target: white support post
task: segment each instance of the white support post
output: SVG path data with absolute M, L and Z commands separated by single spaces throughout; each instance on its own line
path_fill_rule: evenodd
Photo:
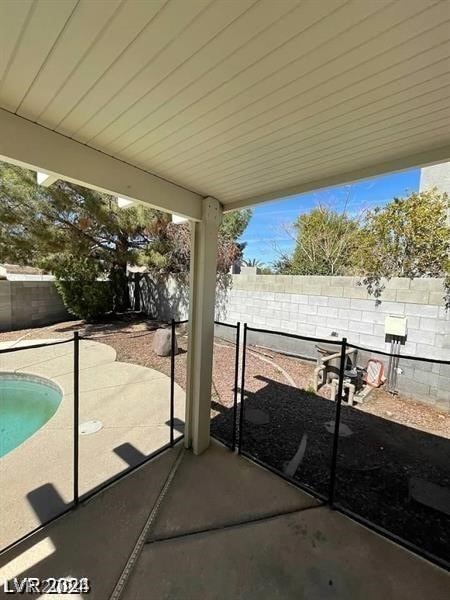
M 187 388 L 185 430 L 185 447 L 192 447 L 195 454 L 199 454 L 208 448 L 210 439 L 210 417 L 214 326 L 218 230 L 222 217 L 222 206 L 215 198 L 205 198 L 202 204 L 202 220 L 196 223 L 191 222 L 190 295 Z

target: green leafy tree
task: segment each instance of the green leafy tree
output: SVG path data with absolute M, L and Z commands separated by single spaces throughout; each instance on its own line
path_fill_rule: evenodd
M 307 213 L 300 215 L 293 225 L 294 231 L 295 248 L 292 256 L 283 255 L 274 265 L 275 270 L 280 273 L 299 275 L 344 275 L 351 272 L 354 262 L 354 257 L 358 247 L 357 239 L 360 226 L 358 220 L 343 213 L 339 213 L 324 205 L 319 205 Z
M 270 266 L 262 266 L 259 271 L 259 274 L 264 275 L 270 275 L 275 274 Z
M 223 217 L 219 230 L 221 237 L 233 241 L 237 241 L 245 231 L 251 218 L 253 211 L 250 209 L 245 209 L 226 213 Z
M 255 258 L 251 259 L 244 259 L 242 262 L 243 265 L 249 267 L 256 267 L 258 272 L 258 274 L 265 275 L 273 274 L 271 267 L 266 265 L 261 261 L 258 259 Z
M 407 277 L 412 279 L 420 277 L 442 277 L 445 281 L 445 289 L 443 293 L 446 307 L 450 308 L 450 246 L 449 201 L 447 194 L 440 193 L 435 189 L 412 194 L 405 198 L 395 198 L 388 204 L 381 208 L 377 208 L 367 214 L 364 226 L 359 237 L 360 248 L 358 269 L 364 276 L 363 282 L 371 293 L 378 299 L 384 289 L 382 278 Z
M 284 274 L 288 275 L 293 274 L 292 257 L 284 254 L 278 259 L 273 261 L 273 270 L 275 274 Z
M 114 298 L 113 287 L 108 280 L 102 279 L 103 275 L 100 264 L 84 257 L 79 258 L 67 255 L 57 268 L 58 276 L 56 286 L 63 300 L 64 304 L 72 314 L 90 321 L 95 320 L 114 310 Z
M 73 313 L 84 318 L 94 318 L 102 313 L 101 304 L 108 310 L 121 311 L 129 307 L 127 265 L 145 265 L 151 271 L 162 274 L 187 272 L 189 267 L 190 232 L 189 225 L 173 225 L 170 215 L 139 204 L 120 209 L 113 197 L 64 181 L 59 181 L 47 188 L 37 185 L 34 172 L 5 163 L 0 163 L 0 261 L 41 267 L 54 274 L 58 280 L 58 287 Z M 250 214 L 231 213 L 225 219 L 221 229 L 218 256 L 218 270 L 226 273 L 241 250 L 236 241 L 247 225 Z M 87 306 L 93 302 L 94 288 L 102 289 L 96 308 L 91 310 Z M 96 285 L 101 280 L 108 281 L 107 285 Z M 81 300 L 76 305 L 75 296 Z M 108 289 L 110 297 L 106 297 Z
M 242 210 L 226 213 L 223 217 L 219 230 L 219 237 L 223 240 L 222 244 L 226 244 L 234 246 L 233 258 L 232 262 L 242 259 L 244 250 L 247 245 L 246 242 L 239 242 L 239 239 L 246 229 L 253 213 L 252 209 L 242 209 Z M 219 247 L 219 265 L 221 261 L 221 253 Z M 229 271 L 229 267 L 225 270 Z
M 155 246 L 157 251 L 162 249 L 166 240 L 159 234 L 166 217 L 157 211 L 138 205 L 123 210 L 118 208 L 116 201 L 112 197 L 61 180 L 47 188 L 36 185 L 35 173 L 6 163 L 0 163 L 0 260 L 38 266 L 52 272 L 60 280 L 67 280 L 71 270 L 81 283 L 92 284 L 93 273 L 107 277 L 110 283 L 112 302 L 114 310 L 123 310 L 128 307 L 127 264 L 136 263 L 149 246 Z M 90 268 L 81 259 L 89 260 L 96 268 Z

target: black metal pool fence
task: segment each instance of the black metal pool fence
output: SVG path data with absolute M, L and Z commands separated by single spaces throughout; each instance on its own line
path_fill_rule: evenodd
M 64 503 L 60 501 L 55 502 L 55 507 L 50 518 L 41 519 L 41 524 L 13 541 L 6 546 L 0 549 L 0 553 L 5 552 L 60 517 L 76 508 L 83 502 L 89 499 L 151 460 L 175 444 L 183 438 L 185 434 L 175 435 L 176 424 L 175 419 L 175 398 L 174 391 L 175 371 L 174 334 L 177 326 L 187 322 L 173 320 L 170 325 L 172 333 L 170 385 L 170 392 L 167 400 L 168 412 L 169 437 L 168 442 L 147 456 L 141 455 L 131 465 L 114 476 L 109 478 L 86 493 L 80 494 L 80 455 L 79 451 L 80 405 L 80 341 L 107 340 L 108 334 L 89 336 L 82 336 L 75 330 L 73 337 L 51 342 L 46 342 L 27 345 L 14 345 L 10 347 L 0 349 L 0 357 L 7 354 L 71 344 L 73 357 L 73 411 L 72 434 L 72 463 L 71 467 L 73 484 L 72 491 L 72 500 Z M 28 498 L 32 497 L 34 490 L 30 490 Z M 12 478 L 18 475 L 11 473 Z M 138 453 L 133 456 L 134 460 Z
M 388 411 L 380 415 L 369 413 L 364 406 L 364 395 L 374 387 L 362 384 L 363 367 L 369 366 L 370 376 L 382 375 L 382 368 L 388 373 L 394 363 L 397 371 L 406 373 L 408 369 L 415 369 L 420 376 L 439 377 L 440 369 L 448 369 L 449 361 L 395 354 L 370 349 L 350 343 L 345 339 L 324 339 L 252 327 L 244 323 L 242 336 L 240 402 L 237 408 L 238 417 L 230 419 L 237 431 L 233 436 L 239 453 L 270 470 L 336 509 L 448 570 L 450 566 L 450 508 L 448 501 L 450 490 L 450 439 L 423 431 L 418 423 L 408 422 L 409 415 L 395 415 Z M 297 380 L 289 382 L 289 374 L 284 371 L 279 360 L 269 369 L 265 366 L 275 355 L 289 361 Z M 315 381 L 328 371 L 332 374 L 328 384 L 320 393 Z M 324 369 L 320 358 L 327 350 L 331 369 Z M 379 391 L 388 400 L 394 398 L 382 386 Z M 219 415 L 216 420 L 226 422 L 226 415 Z M 416 409 L 423 405 L 411 400 Z M 218 422 L 212 430 L 213 434 L 219 429 Z
M 211 435 L 230 448 L 273 472 L 338 510 L 444 568 L 450 568 L 450 510 L 442 505 L 450 487 L 450 440 L 409 425 L 389 414 L 375 415 L 348 403 L 350 393 L 360 395 L 358 356 L 387 364 L 394 360 L 397 369 L 418 369 L 437 377 L 441 368 L 447 369 L 450 361 L 385 353 L 351 344 L 345 339 L 325 339 L 215 321 L 215 335 L 225 341 L 230 351 L 230 380 L 227 385 L 230 401 L 226 406 L 217 406 L 211 418 Z M 73 403 L 72 460 L 73 498 L 62 510 L 2 550 L 6 550 L 172 446 L 184 436 L 175 417 L 176 343 L 177 328 L 188 322 L 171 320 L 170 384 L 168 402 L 169 439 L 166 444 L 87 493 L 79 494 L 80 340 L 107 339 L 108 335 L 83 338 L 77 331 L 70 339 L 0 349 L 0 355 L 62 344 L 73 344 Z M 274 353 L 294 362 L 297 383 L 272 360 Z M 327 378 L 329 370 L 331 379 L 323 389 L 332 390 L 333 400 L 311 383 L 311 379 Z M 327 352 L 327 369 L 316 356 Z

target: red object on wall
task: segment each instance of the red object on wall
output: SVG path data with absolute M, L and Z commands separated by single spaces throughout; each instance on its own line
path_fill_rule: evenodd
M 381 360 L 377 359 L 369 359 L 367 363 L 366 369 L 366 373 L 364 379 L 367 384 L 373 387 L 380 387 L 384 380 L 383 376 L 384 372 L 384 364 Z

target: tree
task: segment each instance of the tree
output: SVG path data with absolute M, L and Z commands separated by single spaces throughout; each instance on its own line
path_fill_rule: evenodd
M 109 281 L 104 279 L 100 264 L 85 257 L 66 256 L 64 261 L 58 266 L 58 278 L 56 282 L 56 286 L 68 311 L 81 318 L 92 321 L 114 310 L 114 296 L 112 287 Z
M 270 266 L 262 266 L 259 270 L 259 274 L 264 275 L 270 275 L 275 274 Z
M 109 279 L 112 297 L 112 304 L 115 310 L 123 310 L 128 307 L 127 264 L 136 263 L 143 251 L 152 245 L 161 250 L 165 242 L 161 235 L 168 218 L 159 212 L 138 204 L 126 209 L 119 209 L 116 201 L 111 197 L 62 180 L 47 188 L 36 185 L 35 173 L 19 167 L 0 163 L 0 260 L 42 267 L 51 272 L 60 280 L 67 278 L 70 266 L 80 282 L 84 279 L 91 282 L 93 269 L 98 276 L 103 275 Z M 95 269 L 81 268 L 83 258 L 95 263 Z
M 239 239 L 246 229 L 253 213 L 252 209 L 241 209 L 243 210 L 226 213 L 223 218 L 219 231 L 222 238 L 235 242 Z
M 354 263 L 354 256 L 357 251 L 358 243 L 358 233 L 360 226 L 358 220 L 349 216 L 345 212 L 339 213 L 324 205 L 319 205 L 309 212 L 299 216 L 293 225 L 294 233 L 290 235 L 295 241 L 295 248 L 292 256 L 284 255 L 273 265 L 277 272 L 281 273 L 299 275 L 344 275 L 350 272 Z
M 227 241 L 235 246 L 235 255 L 230 264 L 242 258 L 244 250 L 248 243 L 238 241 L 246 229 L 253 213 L 252 209 L 242 209 L 242 210 L 230 212 L 225 214 L 219 229 L 219 236 L 224 242 Z M 220 263 L 220 251 L 218 263 Z M 229 267 L 225 270 L 228 271 Z
M 449 201 L 447 194 L 442 194 L 435 188 L 428 191 L 414 193 L 405 198 L 395 198 L 388 204 L 381 208 L 377 208 L 367 214 L 364 226 L 359 237 L 360 248 L 358 269 L 364 276 L 363 282 L 371 293 L 378 299 L 383 289 L 382 278 L 401 277 L 415 278 L 420 277 L 443 277 L 445 281 L 444 300 L 448 309 L 450 305 L 450 246 Z
M 185 273 L 189 270 L 190 260 L 190 228 L 188 224 L 175 225 L 169 222 L 161 235 L 166 241 L 159 247 L 154 243 L 148 246 L 140 259 L 140 264 L 146 265 L 151 264 L 154 271 L 164 274 L 171 273 Z M 252 215 L 251 208 L 225 214 L 219 229 L 217 268 L 219 275 L 228 273 L 232 264 L 241 257 L 246 244 L 237 241 L 246 228 Z
M 242 262 L 243 265 L 247 267 L 256 267 L 257 269 L 258 274 L 265 275 L 273 274 L 273 272 L 271 268 L 258 259 L 254 258 L 252 259 L 244 259 Z
M 52 272 L 60 282 L 60 289 L 66 285 L 66 298 L 73 298 L 75 285 L 82 284 L 87 298 L 90 294 L 87 289 L 100 279 L 108 280 L 112 300 L 105 303 L 116 311 L 126 310 L 129 302 L 127 272 L 127 265 L 144 265 L 156 273 L 186 272 L 189 268 L 190 233 L 188 225 L 173 225 L 169 214 L 138 204 L 119 209 L 116 198 L 60 180 L 48 188 L 37 185 L 34 172 L 5 163 L 0 163 L 0 261 L 38 266 Z M 219 240 L 218 271 L 227 272 L 231 264 L 242 251 L 236 241 L 246 227 L 251 214 L 232 213 L 224 219 Z
M 252 259 L 244 259 L 243 262 L 244 266 L 251 267 L 263 268 L 264 266 L 264 264 L 258 259 L 254 258 Z
M 294 269 L 292 265 L 292 258 L 288 255 L 283 253 L 279 259 L 273 261 L 272 266 L 273 266 L 273 270 L 275 274 L 279 274 L 288 275 L 293 274 Z

